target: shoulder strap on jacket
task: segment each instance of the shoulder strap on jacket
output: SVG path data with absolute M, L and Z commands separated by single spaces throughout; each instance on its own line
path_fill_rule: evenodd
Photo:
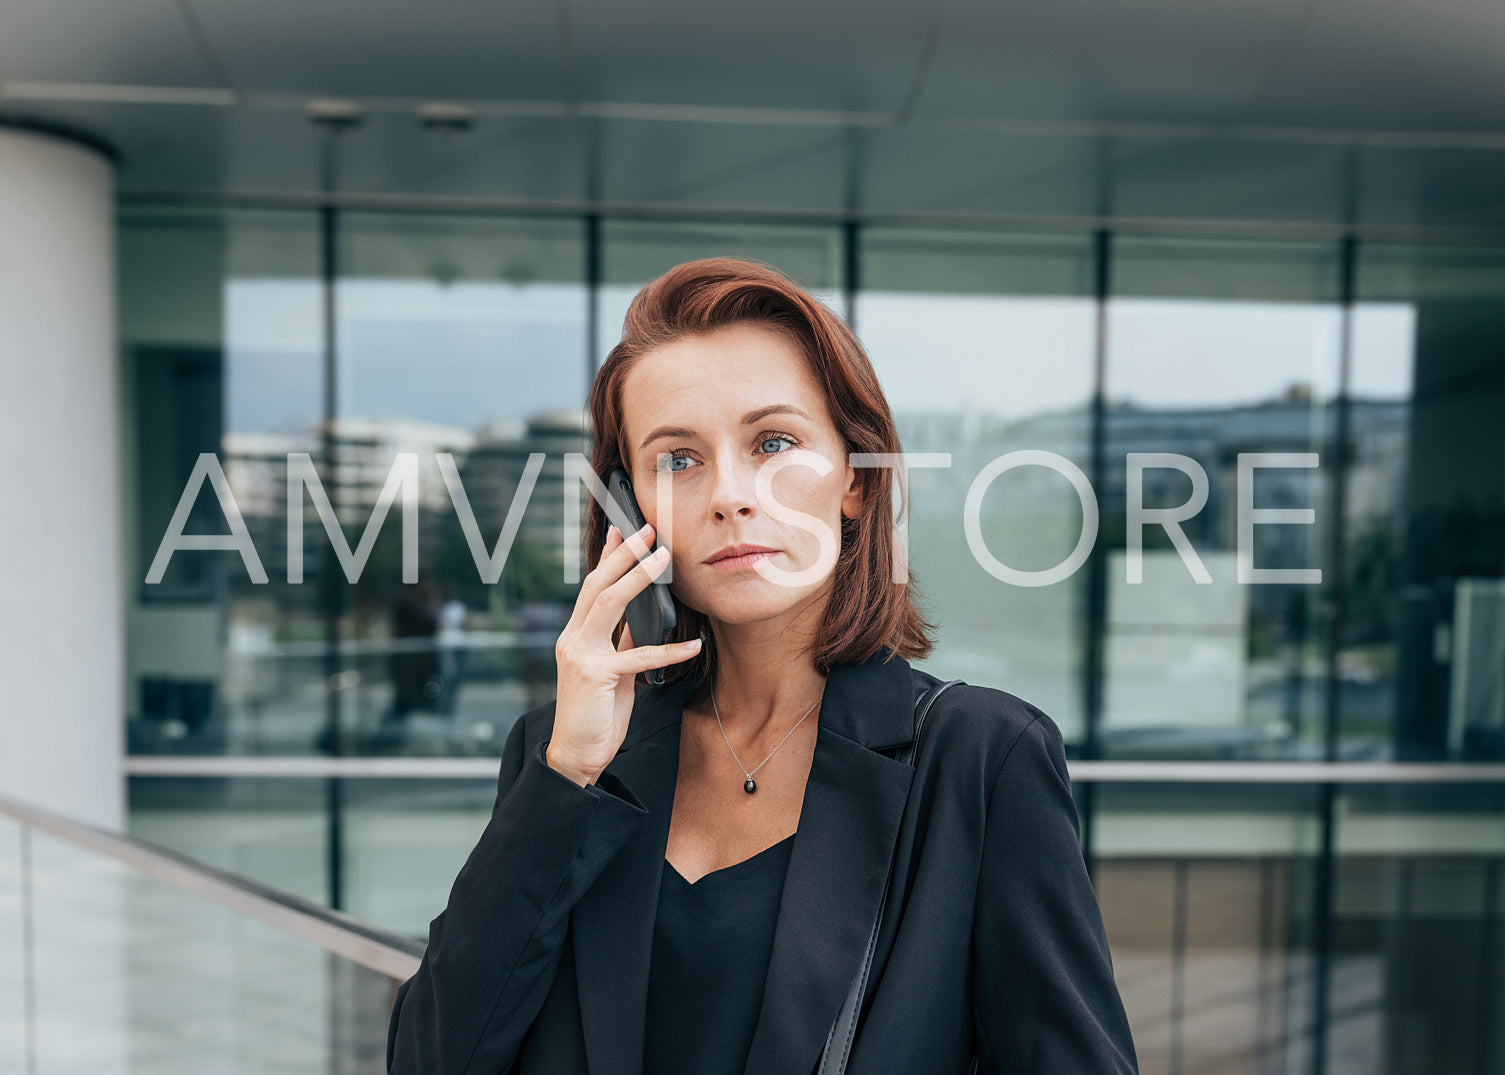
M 918 749 L 924 723 L 930 709 L 937 698 L 949 687 L 963 683 L 960 678 L 933 686 L 919 698 L 916 704 L 915 733 L 910 743 L 895 755 L 896 759 L 913 766 Z
M 828 1035 L 818 1069 L 819 1075 L 844 1075 L 868 975 L 874 955 L 877 937 L 893 869 L 892 862 L 870 935 L 866 955 L 847 997 Z M 906 764 L 913 766 L 926 716 L 937 698 L 948 688 L 964 681 L 956 679 L 930 688 L 916 703 L 915 732 L 913 740 L 894 757 Z

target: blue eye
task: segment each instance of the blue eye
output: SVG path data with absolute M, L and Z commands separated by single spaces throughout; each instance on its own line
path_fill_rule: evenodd
M 787 434 L 770 432 L 758 442 L 759 451 L 763 454 L 777 454 L 799 446 L 799 442 L 793 437 Z M 675 449 L 669 453 L 666 460 L 654 468 L 660 471 L 679 472 L 703 465 L 682 449 Z
M 690 469 L 690 465 L 695 462 L 690 456 L 676 453 L 670 455 L 665 464 L 655 468 L 660 470 L 679 471 Z M 679 465 L 682 463 L 686 465 Z

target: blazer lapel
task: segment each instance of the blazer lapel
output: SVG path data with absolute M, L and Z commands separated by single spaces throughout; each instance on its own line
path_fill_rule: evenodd
M 908 663 L 883 649 L 865 662 L 832 667 L 823 696 L 816 745 L 776 922 L 776 931 L 761 1008 L 745 1070 L 748 1075 L 780 1075 L 813 1069 L 831 1026 L 861 966 L 899 832 L 914 769 L 877 752 L 909 742 L 913 734 L 913 687 Z M 683 682 L 641 692 L 623 747 L 607 768 L 639 797 L 650 814 L 571 911 L 579 995 L 589 1068 L 593 1075 L 642 1075 L 648 980 L 659 889 L 677 779 L 680 719 L 693 686 Z
M 649 814 L 571 911 L 578 990 L 589 1071 L 594 1075 L 642 1075 L 649 969 L 658 898 L 678 771 L 680 719 L 694 685 L 682 682 L 649 688 L 638 694 L 624 744 L 605 771 L 617 776 L 641 801 Z
M 882 651 L 862 664 L 832 667 L 825 691 L 816 746 L 776 922 L 776 933 L 760 1012 L 745 1069 L 746 1075 L 783 1075 L 814 1070 L 831 1027 L 861 967 L 895 847 L 914 769 L 876 751 L 910 742 L 913 732 L 913 689 L 908 662 Z

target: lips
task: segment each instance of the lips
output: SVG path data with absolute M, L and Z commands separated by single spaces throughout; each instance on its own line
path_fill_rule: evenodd
M 753 544 L 742 544 L 726 547 L 718 551 L 705 561 L 708 564 L 714 564 L 720 561 L 751 556 L 749 555 L 757 553 L 771 553 L 779 551 L 770 547 Z

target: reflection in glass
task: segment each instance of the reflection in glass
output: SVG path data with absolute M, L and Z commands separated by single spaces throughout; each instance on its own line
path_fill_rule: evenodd
M 1440 785 L 1352 786 L 1339 799 L 1333 933 L 1335 940 L 1329 1008 L 1329 1071 L 1358 1074 L 1381 1070 L 1399 1075 L 1495 1071 L 1505 1059 L 1505 1023 L 1500 1017 L 1505 993 L 1505 786 L 1457 784 Z
M 991 461 L 1017 449 L 1046 449 L 1088 471 L 1097 321 L 1091 236 L 862 228 L 854 320 L 889 395 L 907 452 L 950 452 L 952 467 L 911 473 L 910 564 L 941 632 L 929 670 L 1011 690 L 1049 712 L 1075 746 L 1083 736 L 1084 640 L 1106 632 L 1102 745 L 1108 758 L 1318 758 L 1328 716 L 1338 720 L 1340 760 L 1505 759 L 1505 257 L 1486 249 L 1360 244 L 1346 398 L 1340 390 L 1339 244 L 1114 237 L 1106 318 L 1106 481 L 1096 487 L 1108 573 L 1104 624 L 1087 623 L 1086 571 L 1046 587 L 1013 586 L 985 572 L 963 535 L 967 488 Z M 580 403 L 636 289 L 676 263 L 711 254 L 751 254 L 789 271 L 843 311 L 843 235 L 837 228 L 609 220 L 600 227 L 602 286 L 588 295 L 583 222 L 342 212 L 337 418 L 320 476 L 353 550 L 401 451 L 420 456 L 420 583 L 402 584 L 399 511 L 390 513 L 344 603 L 343 670 L 328 676 L 321 573 L 340 569 L 312 502 L 305 502 L 305 582 L 286 584 L 287 453 L 322 453 L 324 393 L 317 219 L 313 214 L 125 207 L 120 216 L 122 370 L 132 492 L 126 499 L 127 563 L 144 579 L 197 459 L 216 454 L 270 581 L 254 585 L 237 552 L 178 552 L 158 585 L 137 585 L 129 603 L 128 735 L 131 752 L 315 753 L 330 691 L 342 700 L 346 751 L 494 755 L 517 714 L 554 696 L 553 642 L 575 595 L 560 571 L 563 453 L 590 450 Z M 1321 834 L 1317 787 L 1105 784 L 1082 796 L 1098 891 L 1143 1070 L 1306 1071 L 1311 1065 Z M 1328 1072 L 1492 1070 L 1501 1060 L 1502 875 L 1498 788 L 1340 788 L 1327 1021 Z M 299 780 L 132 777 L 131 834 L 421 939 L 490 814 L 495 780 Z M 1062 476 L 1029 466 L 998 476 L 981 501 L 981 528 L 989 553 L 1021 571 L 1052 567 L 1073 548 L 1083 516 Z M 1200 584 L 1161 524 L 1145 526 L 1141 582 L 1128 582 L 1127 453 L 1182 455 L 1207 476 L 1208 502 L 1180 526 L 1211 582 Z M 1320 467 L 1256 470 L 1252 507 L 1315 510 L 1316 523 L 1255 525 L 1250 560 L 1257 569 L 1326 569 L 1329 526 L 1342 523 L 1344 586 L 1240 583 L 1238 458 L 1256 453 L 1319 454 Z M 546 457 L 500 579 L 483 583 L 436 460 L 448 452 L 489 553 L 536 452 Z M 1144 507 L 1171 510 L 1191 497 L 1193 480 L 1174 466 L 1144 470 Z M 106 882 L 58 897 L 61 913 L 135 906 L 131 889 Z M 0 973 L 0 1067 L 16 1054 L 17 987 Z M 1329 519 L 1339 407 L 1346 408 L 1345 516 Z M 112 1003 L 136 962 L 109 962 L 80 1004 Z M 201 489 L 184 531 L 226 533 L 225 510 Z M 0 958 L 12 950 L 19 896 L 0 867 Z M 1334 613 L 1342 646 L 1331 662 L 1326 645 Z M 319 1026 L 300 1022 L 290 1037 L 318 1041 Z M 0 824 L 0 862 L 17 858 Z M 334 847 L 343 891 L 329 894 Z M 1338 712 L 1324 711 L 1331 670 Z M 194 944 L 213 939 L 188 915 Z M 77 943 L 50 924 L 47 943 Z M 208 1015 L 234 987 L 218 983 Z
M 286 454 L 317 451 L 315 429 L 322 412 L 322 345 L 316 216 L 302 213 L 137 209 L 122 209 L 119 224 L 122 383 L 129 385 L 125 442 L 133 453 L 134 495 L 126 500 L 127 562 L 138 583 L 128 595 L 127 741 L 130 752 L 203 754 L 310 749 L 312 728 L 322 719 L 325 678 L 317 661 L 248 659 L 319 638 L 316 589 L 286 584 Z M 258 584 L 238 551 L 177 550 L 157 583 L 145 581 L 184 494 L 191 508 L 181 529 L 185 535 L 228 534 L 230 512 L 239 512 L 267 581 Z M 232 503 L 221 505 L 206 474 L 191 487 L 195 466 L 206 457 L 223 469 Z M 309 572 L 319 571 L 321 546 L 312 542 L 304 554 Z
M 335 464 L 341 517 L 357 535 L 364 528 L 399 453 L 416 453 L 422 518 L 418 538 L 419 582 L 403 582 L 401 531 L 394 521 L 382 526 L 364 573 L 345 593 L 351 659 L 343 683 L 350 746 L 357 752 L 499 753 L 505 720 L 554 696 L 553 642 L 574 600 L 574 587 L 563 582 L 564 453 L 589 451 L 582 407 L 587 385 L 583 231 L 577 221 L 486 219 L 348 214 L 342 217 L 338 326 L 340 402 Z M 491 558 L 514 502 L 532 481 L 501 576 L 487 581 L 477 562 Z M 446 456 L 476 525 L 480 547 L 472 547 L 440 464 Z M 541 467 L 529 467 L 530 456 L 542 453 Z
M 1108 784 L 1097 787 L 1093 884 L 1104 916 L 1116 977 L 1131 1022 L 1140 1071 L 1299 1072 L 1310 1070 L 1313 970 L 1312 888 L 1320 839 L 1314 789 L 1273 785 Z
M 700 258 L 725 256 L 760 259 L 792 276 L 833 309 L 845 314 L 845 297 L 841 290 L 843 261 L 840 230 L 829 227 L 813 227 L 641 221 L 608 221 L 602 226 L 602 280 L 597 292 L 598 338 L 593 349 L 597 367 L 619 340 L 625 315 L 632 299 L 642 286 L 680 263 Z
M 451 780 L 345 780 L 347 891 L 347 908 L 356 918 L 394 933 L 426 942 L 431 920 L 446 906 L 454 880 L 490 822 L 497 795 L 497 780 Z
M 451 884 L 490 819 L 496 796 L 496 779 L 429 778 L 341 779 L 342 909 L 362 921 L 397 934 L 426 941 L 429 923 L 446 904 Z M 132 777 L 129 781 L 129 835 L 313 903 L 328 901 L 328 826 L 324 781 L 250 777 Z
M 1252 510 L 1313 510 L 1314 524 L 1266 523 L 1249 527 L 1248 566 L 1258 571 L 1319 571 L 1324 563 L 1329 436 L 1340 368 L 1341 316 L 1333 289 L 1336 247 L 1299 244 L 1218 244 L 1127 238 L 1113 245 L 1114 296 L 1107 307 L 1106 480 L 1099 493 L 1109 560 L 1103 749 L 1107 757 L 1320 757 L 1326 650 L 1318 585 L 1243 580 L 1240 575 L 1240 456 L 1252 458 L 1243 481 Z M 1205 577 L 1158 524 L 1143 528 L 1143 582 L 1130 582 L 1127 554 L 1128 453 L 1166 453 L 1191 461 L 1169 466 L 1163 459 L 1143 471 L 1142 508 L 1176 509 L 1193 501 L 1193 473 L 1206 474 L 1207 498 L 1199 512 L 1179 524 Z M 1308 468 L 1252 459 L 1258 453 L 1284 456 L 1317 454 L 1317 467 Z
M 130 836 L 311 902 L 328 904 L 329 832 L 325 783 L 319 780 L 205 776 L 185 777 L 131 776 L 127 782 L 127 830 Z
M 1352 458 L 1345 540 L 1348 582 L 1340 659 L 1346 682 L 1338 719 L 1346 747 L 1353 752 L 1400 759 L 1500 761 L 1505 758 L 1505 466 L 1505 301 L 1505 258 L 1494 250 L 1380 245 L 1360 248 L 1353 371 Z
M 1344 534 L 1346 565 L 1342 642 L 1337 663 L 1341 686 L 1337 718 L 1345 756 L 1393 760 L 1394 717 L 1396 710 L 1401 594 L 1401 555 L 1406 523 L 1406 490 L 1416 319 L 1412 302 L 1357 302 L 1354 308 L 1349 403 L 1350 452 L 1347 465 Z
M 1074 742 L 1082 733 L 1080 591 L 1086 572 L 1046 586 L 1018 587 L 991 575 L 967 542 L 963 516 L 969 490 L 992 461 L 1018 449 L 1046 449 L 1087 470 L 1096 306 L 1082 293 L 1091 281 L 1091 243 L 1084 237 L 1021 237 L 872 230 L 866 232 L 855 322 L 889 399 L 905 453 L 950 453 L 950 469 L 916 469 L 910 473 L 911 509 L 907 534 L 912 574 L 940 627 L 933 656 L 919 665 L 939 676 L 999 687 L 1042 707 Z M 1002 472 L 981 494 L 980 529 L 988 554 L 1019 571 L 1043 571 L 1068 558 L 1082 529 L 1081 507 L 1069 481 L 1049 469 L 1031 466 Z
M 126 1070 L 166 1075 L 198 1075 L 208 1071 L 242 1073 L 379 1073 L 385 1069 L 385 1027 L 397 983 L 257 920 L 127 868 L 112 859 L 32 829 L 29 881 L 33 894 L 30 939 L 34 949 L 32 1034 L 38 1075 Z M 9 995 L 20 968 L 12 963 L 0 967 Z M 7 1026 L 0 1047 L 12 1037 Z

